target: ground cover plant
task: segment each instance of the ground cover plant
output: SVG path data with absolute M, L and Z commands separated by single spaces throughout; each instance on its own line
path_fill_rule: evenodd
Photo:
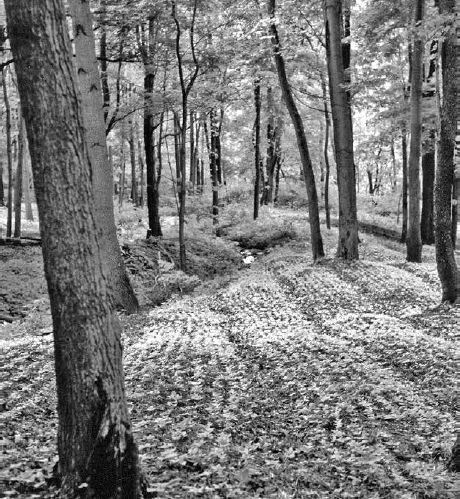
M 337 229 L 325 232 L 326 258 L 313 266 L 309 254 L 305 215 L 298 211 L 271 208 L 253 228 L 258 233 L 286 219 L 295 237 L 265 252 L 254 251 L 255 261 L 249 266 L 235 265 L 229 277 L 203 283 L 197 276 L 193 294 L 175 294 L 160 306 L 146 308 L 135 316 L 122 316 L 126 382 L 130 409 L 151 497 L 266 498 L 454 498 L 458 492 L 454 474 L 445 471 L 454 436 L 454 309 L 439 305 L 439 292 L 433 250 L 427 248 L 422 264 L 411 264 L 404 261 L 404 248 L 398 243 L 361 235 L 361 261 L 350 263 L 334 259 Z M 53 497 L 57 489 L 51 472 L 56 460 L 55 439 L 56 427 L 52 337 L 46 303 L 36 302 L 28 307 L 28 317 L 2 327 L 2 440 L 2 484 L 5 497 L 39 498 Z M 141 251 L 125 255 L 140 275 L 154 275 L 153 266 L 163 266 L 163 276 L 174 271 L 175 252 L 170 245 L 158 260 L 150 247 L 146 257 L 153 265 L 140 269 Z M 248 219 L 230 227 L 231 231 L 250 232 Z M 200 235 L 199 253 L 210 253 L 215 242 L 211 237 L 206 247 Z M 236 251 L 234 241 L 217 238 L 228 252 Z

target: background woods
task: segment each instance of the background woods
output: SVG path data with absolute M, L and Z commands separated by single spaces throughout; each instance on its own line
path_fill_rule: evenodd
M 5 0 L 0 3 L 0 266 L 0 341 L 6 346 L 4 423 L 5 471 L 0 476 L 9 497 L 250 497 L 413 497 L 455 497 L 454 473 L 459 470 L 459 445 L 454 423 L 453 322 L 459 315 L 458 271 L 459 112 L 458 1 L 276 0 L 92 0 Z M 25 423 L 35 420 L 40 428 L 34 436 Z M 38 371 L 37 380 L 17 373 Z M 58 465 L 53 461 L 56 430 Z

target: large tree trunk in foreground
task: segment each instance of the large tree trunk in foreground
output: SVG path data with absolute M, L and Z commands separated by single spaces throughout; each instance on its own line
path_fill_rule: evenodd
M 421 262 L 422 254 L 422 244 L 420 222 L 420 195 L 421 191 L 420 182 L 420 163 L 421 149 L 422 115 L 423 50 L 424 45 L 420 33 L 416 33 L 413 44 L 412 59 L 411 89 L 410 100 L 411 131 L 408 173 L 409 207 L 408 218 L 408 230 L 406 243 L 407 255 L 407 260 L 411 262 Z M 414 26 L 421 22 L 423 18 L 424 0 L 416 0 L 414 20 Z
M 341 0 L 325 0 L 324 10 L 326 29 L 326 40 L 330 95 L 333 124 L 339 200 L 339 235 L 337 256 L 349 260 L 358 259 L 358 226 L 357 215 L 355 169 L 354 162 L 352 121 L 349 97 L 346 86 L 348 77 L 345 71 L 345 64 L 349 63 L 343 60 L 345 49 L 341 43 L 342 36 L 341 31 Z
M 451 218 L 452 188 L 454 180 L 454 162 L 456 115 L 455 109 L 456 87 L 456 67 L 456 43 L 455 30 L 451 27 L 448 31 L 441 47 L 442 67 L 442 100 L 440 116 L 441 122 L 439 137 L 437 164 L 434 193 L 435 243 L 437 268 L 442 288 L 442 301 L 455 302 L 457 295 L 456 283 L 457 275 L 457 270 L 451 235 Z M 440 5 L 441 13 L 450 14 L 454 11 L 454 0 L 441 0 Z
M 84 135 L 84 124 L 80 105 L 63 0 L 7 0 L 5 4 L 11 45 L 15 63 L 23 114 L 26 124 L 39 212 L 45 273 L 49 291 L 53 324 L 59 424 L 58 433 L 59 469 L 62 479 L 61 495 L 65 497 L 102 498 L 136 498 L 141 497 L 137 447 L 134 442 L 126 403 L 122 367 L 122 352 L 119 323 L 110 303 L 110 293 L 99 244 L 89 154 Z
M 294 127 L 302 165 L 304 180 L 306 185 L 309 208 L 309 217 L 311 236 L 311 240 L 313 259 L 315 261 L 320 258 L 324 257 L 324 252 L 321 234 L 319 213 L 318 198 L 314 174 L 307 141 L 302 120 L 297 108 L 287 76 L 284 58 L 281 52 L 281 46 L 277 30 L 275 18 L 275 0 L 268 0 L 268 12 L 270 16 L 270 33 L 273 51 L 273 55 L 275 60 L 279 82 L 285 103 L 288 110 Z
M 116 233 L 112 190 L 113 182 L 113 174 L 109 161 L 105 133 L 104 115 L 100 76 L 95 51 L 95 44 L 92 19 L 89 3 L 85 0 L 70 0 L 69 4 L 72 16 L 78 81 L 82 97 L 82 109 L 86 132 L 86 136 L 92 169 L 92 182 L 96 205 L 96 222 L 98 226 L 100 243 L 104 264 L 107 268 L 109 279 L 116 305 L 123 308 L 130 313 L 136 312 L 139 305 L 127 275 Z

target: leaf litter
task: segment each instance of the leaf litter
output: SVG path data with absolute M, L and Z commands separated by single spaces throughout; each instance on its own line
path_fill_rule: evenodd
M 445 470 L 454 438 L 455 378 L 454 309 L 434 307 L 440 299 L 432 251 L 419 267 L 405 264 L 402 246 L 381 247 L 380 241 L 366 235 L 361 247 L 362 261 L 349 263 L 327 258 L 313 266 L 305 242 L 295 241 L 257 258 L 248 269 L 212 292 L 172 298 L 163 305 L 132 317 L 123 316 L 126 384 L 132 420 L 151 496 L 162 498 L 456 498 L 455 476 Z M 21 328 L 21 335 L 3 339 L 2 388 L 1 411 L 2 478 L 5 497 L 54 497 L 51 478 L 55 457 L 55 437 L 57 424 L 51 336 L 34 337 L 31 323 L 11 326 Z M 336 234 L 334 230 L 324 239 L 332 255 Z

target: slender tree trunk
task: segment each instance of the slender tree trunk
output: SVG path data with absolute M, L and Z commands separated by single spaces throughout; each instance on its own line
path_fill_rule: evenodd
M 276 26 L 275 17 L 275 8 L 276 4 L 275 0 L 268 0 L 268 7 L 270 18 L 270 33 L 274 57 L 276 65 L 278 77 L 284 100 L 288 109 L 295 130 L 297 142 L 301 159 L 303 171 L 307 192 L 309 208 L 309 217 L 311 236 L 312 252 L 314 261 L 324 256 L 323 244 L 321 234 L 317 191 L 316 187 L 314 174 L 309 152 L 308 145 L 302 120 L 298 111 L 287 77 L 284 59 L 281 52 L 281 46 Z
M 96 56 L 92 17 L 89 4 L 86 0 L 72 0 L 69 2 L 74 28 L 74 41 L 77 67 L 78 81 L 82 97 L 82 108 L 85 124 L 86 136 L 92 169 L 92 181 L 96 204 L 96 220 L 100 233 L 100 241 L 104 264 L 108 270 L 109 280 L 116 306 L 123 308 L 129 313 L 133 313 L 138 310 L 139 305 L 128 277 L 125 267 L 116 233 L 112 188 L 113 184 L 113 173 L 108 158 L 104 119 L 100 74 Z
M 259 212 L 260 181 L 260 118 L 261 108 L 260 85 L 260 79 L 257 78 L 254 82 L 254 100 L 255 110 L 254 133 L 254 165 L 255 169 L 254 186 L 253 216 L 254 221 L 258 218 Z
M 358 245 L 358 228 L 356 198 L 356 186 L 353 147 L 353 140 L 352 121 L 349 94 L 346 89 L 347 79 L 346 70 L 348 62 L 343 60 L 343 49 L 341 43 L 341 0 L 325 0 L 324 6 L 325 14 L 327 55 L 329 78 L 329 83 L 334 133 L 335 152 L 337 168 L 337 178 L 339 197 L 339 236 L 337 256 L 349 260 L 354 260 L 359 258 Z
M 21 113 L 19 117 L 18 149 L 17 166 L 15 182 L 14 203 L 14 212 L 15 216 L 14 227 L 14 238 L 20 238 L 21 234 L 21 207 L 22 205 L 23 171 L 25 151 L 25 125 Z
M 279 157 L 277 163 L 275 167 L 275 181 L 274 192 L 274 196 L 273 200 L 274 204 L 277 204 L 279 195 L 279 183 L 280 179 L 281 163 L 281 157 Z
M 7 0 L 5 4 L 8 22 L 9 35 L 17 73 L 19 91 L 30 147 L 39 213 L 45 274 L 49 291 L 53 324 L 59 424 L 58 431 L 59 468 L 62 479 L 61 497 L 132 499 L 141 498 L 138 453 L 133 437 L 124 390 L 120 325 L 111 307 L 110 290 L 99 246 L 95 204 L 88 150 L 84 135 L 84 123 L 80 105 L 64 6 L 61 0 Z M 53 85 L 49 84 L 51 74 Z
M 143 150 L 141 141 L 139 133 L 139 126 L 136 121 L 136 137 L 138 157 L 140 181 L 139 185 L 138 200 L 140 207 L 144 207 L 144 198 L 145 182 L 144 178 L 145 174 L 144 159 L 142 154 L 142 150 Z
M 435 153 L 433 149 L 425 152 L 422 157 L 423 186 L 422 195 L 421 229 L 422 243 L 429 245 L 434 244 L 433 206 L 434 204 L 433 196 L 434 190 L 435 168 Z
M 324 158 L 325 170 L 324 197 L 325 208 L 326 218 L 326 226 L 329 231 L 331 229 L 329 196 L 330 176 L 329 148 L 330 130 L 330 114 L 328 108 L 326 84 L 325 79 L 323 73 L 321 73 L 321 82 L 323 102 L 323 108 L 325 123 L 325 134 L 323 154 Z
M 4 193 L 3 171 L 3 163 L 0 159 L 0 206 L 5 206 Z
M 189 132 L 190 138 L 190 145 L 189 166 L 190 164 L 189 173 L 189 178 L 191 186 L 191 190 L 192 196 L 195 192 L 196 180 L 196 174 L 195 151 L 195 126 L 194 111 L 190 111 L 190 128 Z
M 108 74 L 107 51 L 106 15 L 106 0 L 100 0 L 100 7 L 99 25 L 100 29 L 100 59 L 101 83 L 103 98 L 103 113 L 104 123 L 107 124 L 108 120 L 108 115 L 110 108 L 110 92 L 108 82 Z
M 454 251 L 457 247 L 456 241 L 457 239 L 458 215 L 458 200 L 459 196 L 458 187 L 458 182 L 454 181 L 452 191 L 452 212 L 451 219 L 452 217 L 451 230 L 451 235 Z
M 119 194 L 118 192 L 119 199 L 118 202 L 119 209 L 121 209 L 123 204 L 125 190 L 126 174 L 125 149 L 125 128 L 123 120 L 121 125 L 120 142 L 120 157 L 121 155 L 120 162 L 121 160 L 120 167 Z
M 405 125 L 403 125 L 402 132 L 401 147 L 402 145 L 402 211 L 402 230 L 400 239 L 401 243 L 405 243 L 407 237 L 408 215 L 408 169 L 407 146 L 407 134 L 406 130 Z
M 393 193 L 395 193 L 397 188 L 397 164 L 395 152 L 394 139 L 392 138 L 391 140 L 390 151 L 392 163 L 392 177 L 391 188 Z
M 23 173 L 23 189 L 25 208 L 25 217 L 27 221 L 34 221 L 31 198 L 30 172 L 29 155 L 27 145 L 27 136 L 25 141 L 24 143 L 25 147 L 25 151 Z
M 129 124 L 130 128 L 129 133 L 129 141 L 128 139 L 130 152 L 131 174 L 131 197 L 132 201 L 135 206 L 139 206 L 138 189 L 137 179 L 136 164 L 136 156 L 134 134 L 134 125 L 132 119 Z
M 162 237 L 162 232 L 159 211 L 159 186 L 157 181 L 156 168 L 154 136 L 154 104 L 152 96 L 154 89 L 155 75 L 154 56 L 156 47 L 155 44 L 155 24 L 156 18 L 152 15 L 148 20 L 148 43 L 143 47 L 144 67 L 144 140 L 146 171 L 146 180 L 147 202 L 148 216 L 149 226 L 146 237 Z
M 437 268 L 442 288 L 442 301 L 455 302 L 457 295 L 457 268 L 451 234 L 451 223 L 452 189 L 454 181 L 454 162 L 456 123 L 456 111 L 455 107 L 456 97 L 456 36 L 454 27 L 449 27 L 441 47 L 442 69 L 442 100 L 440 114 L 441 121 L 437 154 L 437 168 L 435 180 L 434 195 L 435 243 Z M 454 0 L 440 0 L 440 10 L 442 14 L 453 14 L 455 5 Z M 457 467 L 456 471 L 460 471 L 460 463 L 457 450 Z
M 13 200 L 13 159 L 12 148 L 11 125 L 11 111 L 7 87 L 6 76 L 6 70 L 2 69 L 1 73 L 3 94 L 5 109 L 6 142 L 8 175 L 7 202 L 7 220 L 6 237 L 10 238 L 12 234 L 12 222 Z
M 219 210 L 219 188 L 217 176 L 215 141 L 215 137 L 217 134 L 214 113 L 213 109 L 210 112 L 210 124 L 211 136 L 209 141 L 207 127 L 205 123 L 204 128 L 205 135 L 208 148 L 211 183 L 212 187 L 212 207 L 213 223 L 215 226 L 218 222 Z
M 407 260 L 410 262 L 421 262 L 422 254 L 422 243 L 420 225 L 420 197 L 421 192 L 420 183 L 420 167 L 421 145 L 422 119 L 422 91 L 423 73 L 422 69 L 423 59 L 423 49 L 424 45 L 420 34 L 415 34 L 415 38 L 413 44 L 412 59 L 411 92 L 410 97 L 411 119 L 411 131 L 408 173 L 409 206 L 408 219 L 408 230 L 406 243 L 407 253 Z M 421 22 L 423 18 L 424 4 L 424 0 L 416 0 L 414 22 L 414 26 Z

